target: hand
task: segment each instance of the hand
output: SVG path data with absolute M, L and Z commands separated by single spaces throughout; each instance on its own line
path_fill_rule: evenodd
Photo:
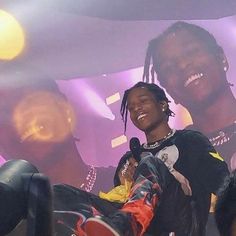
M 118 174 L 120 179 L 121 184 L 124 185 L 125 181 L 126 180 L 130 182 L 133 182 L 133 178 L 136 168 L 138 165 L 138 164 L 134 158 L 132 157 L 128 159 L 124 165 L 120 170 Z
M 192 196 L 192 190 L 190 186 L 189 181 L 180 173 L 174 169 L 173 169 L 171 173 L 173 174 L 176 179 L 181 185 L 181 187 L 183 191 L 186 194 L 184 195 L 191 196 Z

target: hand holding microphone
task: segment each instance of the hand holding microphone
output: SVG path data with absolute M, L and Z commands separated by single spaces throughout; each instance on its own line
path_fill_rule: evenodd
M 138 162 L 140 161 L 141 157 L 140 158 L 141 152 L 141 145 L 139 139 L 136 137 L 132 137 L 130 140 L 129 146 L 135 160 Z
M 130 143 L 129 144 L 132 155 L 128 158 L 126 160 L 119 172 L 119 175 L 120 181 L 123 185 L 125 179 L 132 182 L 133 181 L 133 177 L 135 170 L 138 165 L 139 160 L 140 162 L 141 147 L 139 139 L 135 137 L 134 137 L 130 139 Z

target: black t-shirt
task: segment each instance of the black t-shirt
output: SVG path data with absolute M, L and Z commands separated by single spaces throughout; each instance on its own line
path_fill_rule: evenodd
M 234 122 L 234 123 L 228 126 L 210 133 L 206 133 L 206 135 L 209 139 L 214 147 L 221 155 L 224 159 L 228 166 L 229 170 L 231 170 L 236 169 L 236 122 Z M 199 130 L 196 126 L 192 125 L 187 128 L 194 130 Z
M 195 207 L 197 216 L 202 227 L 205 227 L 210 205 L 210 197 L 211 193 L 215 193 L 218 189 L 223 181 L 223 180 L 228 173 L 227 165 L 216 151 L 207 138 L 199 132 L 190 130 L 178 130 L 168 139 L 161 143 L 158 147 L 151 149 L 143 148 L 143 151 L 150 152 L 155 156 L 164 161 L 170 171 L 175 170 L 182 174 L 189 182 L 192 190 L 192 198 L 196 204 Z

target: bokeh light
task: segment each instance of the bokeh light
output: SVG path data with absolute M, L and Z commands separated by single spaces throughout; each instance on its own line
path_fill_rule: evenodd
M 48 92 L 35 92 L 25 97 L 19 103 L 14 111 L 13 116 L 14 124 L 22 142 L 28 141 L 53 142 L 59 142 L 64 140 L 73 130 L 75 126 L 75 115 L 73 110 L 66 100 L 64 100 L 61 96 Z
M 5 60 L 10 60 L 14 58 L 21 53 L 24 47 L 25 41 L 24 33 L 21 26 L 20 25 L 14 17 L 8 13 L 0 9 L 0 59 Z

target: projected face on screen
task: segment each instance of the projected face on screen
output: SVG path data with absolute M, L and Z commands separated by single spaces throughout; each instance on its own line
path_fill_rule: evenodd
M 168 34 L 168 35 L 162 39 L 156 50 L 158 65 L 157 72 L 158 70 L 158 77 L 161 84 L 175 100 L 181 104 L 192 108 L 193 105 L 199 104 L 215 95 L 218 91 L 225 87 L 226 81 L 224 67 L 227 62 L 222 51 L 216 46 L 214 51 L 207 47 L 206 43 L 195 36 L 190 32 L 184 29 Z
M 80 177 L 86 175 L 87 170 L 82 161 L 79 153 L 76 147 L 72 133 L 75 121 L 73 109 L 67 101 L 65 97 L 58 89 L 55 81 L 42 79 L 38 80 L 34 79 L 33 84 L 26 79 L 24 79 L 19 83 L 15 83 L 19 80 L 7 81 L 5 85 L 1 84 L 0 89 L 0 154 L 5 160 L 14 159 L 24 159 L 34 164 L 42 172 L 46 174 L 50 177 L 51 181 L 60 182 L 64 181 L 75 185 L 80 183 Z M 80 175 L 80 168 L 84 169 L 84 173 Z
M 1 116 L 1 121 L 0 125 L 1 133 L 0 138 L 2 155 L 6 155 L 6 158 L 26 158 L 35 162 L 43 160 L 54 152 L 54 147 L 58 144 L 62 144 L 63 141 L 67 139 L 73 127 L 74 119 L 72 108 L 67 104 L 65 99 L 57 93 L 48 90 L 25 87 L 26 88 L 10 89 L 3 88 L 0 92 L 1 99 L 0 110 L 4 116 Z
M 198 130 L 207 135 L 213 146 L 219 151 L 226 161 L 230 169 L 235 169 L 235 146 L 236 109 L 231 109 L 236 106 L 236 101 L 231 86 L 226 77 L 229 67 L 228 61 L 222 48 L 218 43 L 214 36 L 207 30 L 197 25 L 185 22 L 176 22 L 168 27 L 162 34 L 150 41 L 145 62 L 144 73 L 144 78 L 148 80 L 148 70 L 151 59 L 153 62 L 153 67 L 160 83 L 167 91 L 177 104 L 183 105 L 189 111 L 193 124 L 187 127 Z

